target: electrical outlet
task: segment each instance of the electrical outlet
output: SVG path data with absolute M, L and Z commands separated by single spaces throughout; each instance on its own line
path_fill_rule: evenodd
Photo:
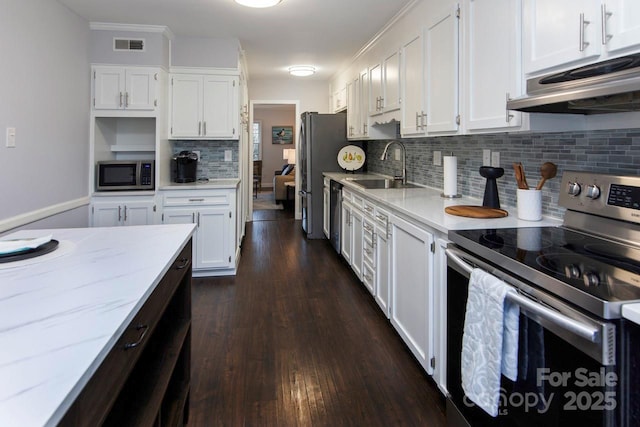
M 441 151 L 434 151 L 433 154 L 433 165 L 438 166 L 442 165 L 442 156 Z
M 500 167 L 500 153 L 498 152 L 492 152 L 491 155 L 491 166 L 494 167 Z
M 11 148 L 15 148 L 16 144 L 15 146 L 16 129 L 12 127 L 6 129 L 6 147 Z
M 197 159 L 200 160 L 201 152 L 198 150 L 193 150 L 192 152 L 196 154 L 197 155 Z
M 395 148 L 394 153 L 394 160 L 398 161 L 401 160 L 401 149 L 399 148 Z
M 491 150 L 489 149 L 483 149 L 482 161 L 482 165 L 485 166 L 490 166 L 491 164 Z
M 230 150 L 225 150 L 224 153 L 224 161 L 227 162 L 231 162 L 232 160 L 232 151 Z

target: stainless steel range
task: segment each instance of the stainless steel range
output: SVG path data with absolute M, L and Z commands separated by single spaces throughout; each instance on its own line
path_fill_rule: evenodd
M 621 317 L 621 305 L 640 301 L 640 177 L 617 176 L 567 171 L 563 174 L 559 204 L 567 209 L 562 226 L 450 231 L 449 235 L 448 262 L 448 343 L 447 386 L 450 394 L 447 414 L 451 425 L 535 425 L 556 426 L 579 422 L 591 426 L 613 426 L 640 425 L 640 356 L 639 327 Z M 469 277 L 473 268 L 480 268 L 503 280 L 518 291 L 506 297 L 520 306 L 519 363 L 518 379 L 514 382 L 502 377 L 500 414 L 495 419 L 470 403 L 460 385 L 460 353 Z M 583 375 L 592 380 L 582 381 Z

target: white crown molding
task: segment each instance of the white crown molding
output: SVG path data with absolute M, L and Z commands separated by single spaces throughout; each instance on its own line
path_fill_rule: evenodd
M 175 66 L 171 66 L 169 71 L 170 73 L 193 74 L 201 74 L 220 75 L 239 76 L 241 71 L 237 68 L 229 68 L 207 67 L 197 67 Z
M 170 41 L 176 37 L 173 33 L 167 26 L 155 25 L 131 24 L 110 23 L 98 22 L 90 22 L 90 30 L 113 31 L 144 32 L 149 33 L 160 33 L 167 37 Z

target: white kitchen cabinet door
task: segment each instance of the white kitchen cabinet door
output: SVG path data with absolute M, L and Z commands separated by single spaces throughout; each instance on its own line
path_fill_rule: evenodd
M 398 51 L 395 51 L 385 58 L 383 62 L 383 101 L 382 103 L 384 112 L 390 112 L 400 109 L 400 98 L 401 92 L 400 83 L 400 55 Z
M 434 239 L 432 234 L 396 216 L 391 216 L 391 237 L 390 241 L 391 257 L 391 323 L 409 348 L 428 374 L 432 375 L 433 369 L 430 364 L 430 360 L 433 354 L 432 341 L 432 315 L 433 254 L 430 249 Z
M 368 137 L 368 128 L 369 106 L 369 71 L 370 70 L 366 69 L 360 72 L 359 82 L 359 119 L 360 127 L 358 131 L 359 136 L 364 138 Z
M 158 79 L 158 74 L 155 69 L 135 68 L 127 68 L 125 74 L 126 89 L 125 94 L 125 108 L 131 110 L 154 110 L 156 101 L 156 83 Z
M 533 74 L 547 69 L 564 66 L 576 62 L 598 57 L 601 52 L 601 25 L 600 0 L 524 0 L 523 14 L 524 58 L 524 70 L 526 74 Z
M 352 269 L 358 278 L 362 279 L 363 246 L 363 215 L 362 211 L 352 206 L 350 217 L 351 239 L 351 251 L 350 264 Z
M 359 87 L 359 75 L 354 79 L 349 81 L 346 86 L 347 94 L 347 138 L 352 139 L 360 136 L 360 110 Z
M 172 75 L 171 82 L 172 99 L 171 106 L 171 128 L 170 133 L 172 136 L 195 137 L 200 137 L 202 129 L 203 91 L 203 81 L 201 76 L 193 75 L 179 75 Z
M 127 202 L 124 206 L 124 210 L 123 225 L 129 226 L 138 225 L 145 225 L 154 224 L 154 208 L 155 204 L 152 200 L 147 202 Z
M 98 66 L 93 68 L 94 74 L 94 110 L 154 110 L 156 106 L 156 89 L 158 77 L 158 70 L 154 68 L 109 66 Z
M 636 52 L 640 43 L 640 1 L 636 0 L 603 0 L 601 7 L 602 30 L 602 42 L 610 53 L 632 48 Z
M 93 73 L 94 77 L 94 109 L 99 110 L 115 110 L 124 108 L 125 76 L 125 69 L 122 67 L 94 67 Z
M 458 69 L 458 37 L 459 21 L 456 8 L 448 8 L 443 13 L 434 15 L 427 26 L 426 30 L 425 45 L 426 53 L 425 58 L 426 74 L 426 112 L 427 130 L 428 134 L 441 133 L 455 133 L 459 130 Z
M 344 259 L 351 265 L 351 251 L 352 245 L 351 216 L 351 212 L 352 208 L 350 203 L 343 201 L 341 208 L 341 253 Z
M 402 90 L 401 121 L 401 134 L 403 137 L 410 136 L 422 136 L 426 135 L 426 117 L 424 103 L 425 96 L 424 85 L 424 39 L 421 33 L 411 38 L 402 48 L 401 85 Z
M 112 227 L 121 225 L 122 219 L 122 206 L 118 203 L 94 203 L 92 206 L 92 227 Z
M 200 208 L 196 214 L 196 219 L 198 239 L 196 243 L 197 249 L 197 259 L 195 267 L 204 269 L 232 267 L 233 254 L 231 253 L 230 236 L 233 225 L 230 211 L 226 208 Z
M 517 127 L 521 126 L 522 113 L 506 109 L 507 98 L 515 98 L 522 94 L 520 31 L 520 3 L 512 0 L 466 0 L 462 15 L 462 20 L 464 27 L 464 81 L 464 106 L 462 115 L 466 131 L 473 131 Z
M 376 222 L 375 228 L 374 239 L 376 274 L 375 299 L 381 309 L 388 319 L 390 315 L 390 252 L 387 226 L 385 221 L 383 224 Z M 385 215 L 388 219 L 388 214 L 382 214 L 378 211 L 376 218 L 380 215 Z
M 445 239 L 438 238 L 436 242 L 434 260 L 433 309 L 433 336 L 434 348 L 433 348 L 435 360 L 433 378 L 441 391 L 444 395 L 448 394 L 446 377 L 447 367 L 447 257 L 445 252 L 448 243 Z
M 233 76 L 204 75 L 203 80 L 203 88 L 204 94 L 203 98 L 202 131 L 201 135 L 206 138 L 223 138 L 238 139 L 238 119 L 239 115 L 238 104 L 237 78 Z
M 383 80 L 382 63 L 378 63 L 369 68 L 369 98 L 368 105 L 369 115 L 373 116 L 382 114 L 383 110 L 383 104 L 382 104 L 384 95 L 383 86 Z
M 347 90 L 346 86 L 342 86 L 335 91 L 333 95 L 333 107 L 334 113 L 342 111 L 347 107 Z

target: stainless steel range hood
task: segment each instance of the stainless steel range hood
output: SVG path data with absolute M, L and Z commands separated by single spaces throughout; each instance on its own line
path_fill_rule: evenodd
M 527 96 L 507 101 L 507 109 L 528 112 L 584 114 L 597 114 L 634 111 L 640 111 L 640 54 L 634 54 L 562 72 L 534 78 L 527 80 Z

